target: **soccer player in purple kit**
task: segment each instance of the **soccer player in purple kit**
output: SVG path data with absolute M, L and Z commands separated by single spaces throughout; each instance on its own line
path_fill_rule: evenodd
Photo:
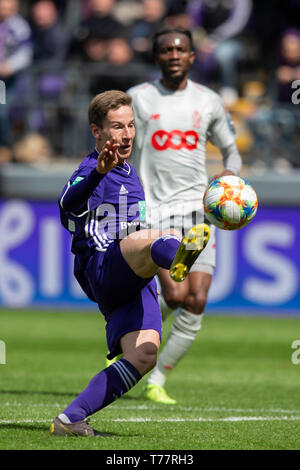
M 109 353 L 107 357 L 111 360 L 122 353 L 123 357 L 98 373 L 70 405 L 55 418 L 50 427 L 51 434 L 74 436 L 104 436 L 90 426 L 86 418 L 105 407 L 130 389 L 148 372 L 155 366 L 161 337 L 161 314 L 157 298 L 157 289 L 154 277 L 160 267 L 170 270 L 170 276 L 178 282 L 185 279 L 192 265 L 209 240 L 209 227 L 205 224 L 200 224 L 192 228 L 180 243 L 179 234 L 173 229 L 163 231 L 146 229 L 144 223 L 144 192 L 135 170 L 127 161 L 131 154 L 135 133 L 134 118 L 130 95 L 115 89 L 95 96 L 89 106 L 89 123 L 96 145 L 95 150 L 84 159 L 63 189 L 59 201 L 62 225 L 72 234 L 72 251 L 75 256 L 74 275 L 89 298 L 97 304 L 106 321 L 106 334 Z

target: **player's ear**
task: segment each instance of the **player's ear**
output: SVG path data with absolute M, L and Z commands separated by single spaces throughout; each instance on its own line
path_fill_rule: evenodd
M 91 123 L 90 126 L 91 131 L 94 138 L 96 139 L 100 139 L 101 137 L 101 128 L 95 124 L 93 123 Z
M 192 51 L 190 52 L 190 56 L 189 60 L 191 65 L 193 64 L 195 60 L 195 56 L 196 56 L 194 51 Z

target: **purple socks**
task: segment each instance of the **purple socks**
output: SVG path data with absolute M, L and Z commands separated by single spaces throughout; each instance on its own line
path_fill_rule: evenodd
M 172 263 L 175 256 L 180 243 L 180 241 L 175 235 L 171 235 L 167 234 L 169 235 L 164 235 L 155 240 L 151 245 L 150 250 L 151 256 L 154 262 L 159 266 L 166 269 L 169 269 Z
M 71 422 L 75 422 L 81 420 L 105 407 L 128 391 L 141 379 L 141 375 L 133 365 L 127 360 L 122 358 L 114 363 L 110 366 L 99 373 L 92 379 L 86 389 L 82 392 L 77 397 L 65 410 L 61 416 L 68 419 Z

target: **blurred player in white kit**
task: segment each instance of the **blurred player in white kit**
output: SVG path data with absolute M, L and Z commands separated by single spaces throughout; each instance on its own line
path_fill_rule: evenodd
M 153 228 L 166 228 L 173 227 L 184 232 L 189 226 L 203 222 L 204 217 L 202 198 L 208 183 L 208 177 L 206 167 L 206 144 L 208 140 L 219 148 L 223 157 L 224 170 L 214 178 L 226 175 L 238 175 L 242 164 L 241 158 L 235 143 L 236 136 L 231 119 L 218 94 L 206 87 L 192 81 L 188 78 L 189 70 L 195 59 L 191 33 L 178 29 L 168 29 L 160 32 L 153 37 L 153 53 L 154 61 L 161 69 L 161 79 L 136 86 L 127 91 L 132 95 L 135 118 L 136 134 L 132 161 L 142 182 L 146 197 L 146 215 L 148 224 Z M 185 281 L 177 283 L 171 279 L 167 270 L 161 268 L 158 275 L 161 286 L 160 304 L 163 319 L 172 312 L 177 310 L 166 344 L 159 357 L 157 365 L 148 379 L 143 395 L 145 399 L 166 404 L 176 404 L 175 400 L 168 395 L 164 387 L 167 371 L 172 370 L 188 350 L 200 328 L 215 265 L 215 246 L 214 227 L 211 227 L 211 236 L 208 244 L 195 263 Z

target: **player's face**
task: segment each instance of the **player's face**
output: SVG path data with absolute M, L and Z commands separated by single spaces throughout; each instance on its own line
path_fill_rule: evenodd
M 117 109 L 110 110 L 107 114 L 100 132 L 100 145 L 102 145 L 108 140 L 114 139 L 116 143 L 120 144 L 118 151 L 118 155 L 121 160 L 127 159 L 131 156 L 133 142 L 135 134 L 134 117 L 131 106 L 122 106 Z
M 190 67 L 194 63 L 195 55 L 191 49 L 189 39 L 184 34 L 176 33 L 171 33 L 169 34 L 165 34 L 158 38 L 158 48 L 156 56 L 156 62 L 160 67 L 163 75 L 167 80 L 172 81 L 179 82 L 187 77 Z

